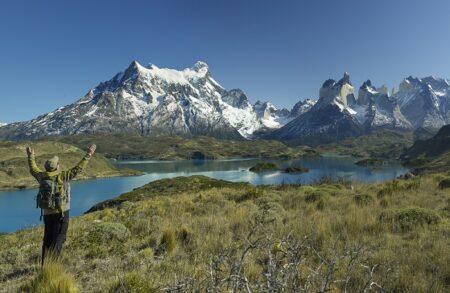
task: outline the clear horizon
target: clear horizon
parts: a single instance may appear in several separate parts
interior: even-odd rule
[[[270,101],[278,107],[291,108],[297,101],[309,98],[316,99],[321,85],[328,78],[339,79],[348,71],[356,92],[363,81],[370,79],[375,86],[397,87],[403,78],[410,76],[419,77],[432,76],[450,78],[450,29],[450,2],[445,0],[425,1],[414,0],[380,1],[347,0],[343,1],[244,1],[164,1],[130,1],[125,4],[119,1],[79,1],[72,3],[51,0],[44,3],[6,0],[0,4],[0,29],[2,40],[0,48],[0,79],[2,83],[0,121],[8,123],[30,119],[76,101],[101,82],[108,80],[135,60],[145,66],[151,62],[159,67],[183,69],[200,60],[208,64],[214,79],[227,89],[241,88],[253,103],[258,100]]]

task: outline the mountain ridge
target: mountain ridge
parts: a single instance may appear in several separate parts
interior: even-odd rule
[[[250,139],[265,138],[283,140],[295,140],[301,142],[315,141],[319,143],[336,141],[350,137],[358,136],[376,129],[383,128],[398,130],[412,130],[420,128],[437,129],[450,122],[450,84],[448,80],[431,76],[423,78],[406,77],[400,84],[398,91],[389,92],[386,86],[375,87],[369,79],[360,86],[357,94],[347,71],[340,80],[329,79],[325,81],[319,91],[319,98],[315,100],[307,99],[296,103],[291,110],[278,108],[268,101],[251,103],[245,92],[240,89],[225,89],[213,78],[208,65],[204,62],[198,61],[191,67],[180,70],[165,68],[160,68],[153,64],[145,67],[134,60],[126,69],[114,75],[110,80],[100,83],[77,101],[27,121],[8,124],[0,127],[0,139],[32,139],[55,135],[104,134],[127,132],[146,136],[177,135],[186,137],[201,136],[229,139]]]

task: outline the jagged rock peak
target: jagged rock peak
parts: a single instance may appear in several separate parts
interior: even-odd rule
[[[309,110],[314,106],[317,101],[314,101],[310,99],[304,99],[306,100],[301,100],[294,105],[290,112],[290,117],[297,117],[303,114]]]
[[[363,83],[360,88],[363,89],[368,87],[369,88],[373,88],[373,87],[372,83],[370,79],[366,80],[368,81],[363,82]]]
[[[337,82],[333,79],[329,79],[325,81],[322,86],[324,88],[333,87],[336,83]]]
[[[347,84],[352,85],[350,81],[350,76],[348,72],[345,72],[343,78],[341,80],[340,79],[338,83],[342,85]]]

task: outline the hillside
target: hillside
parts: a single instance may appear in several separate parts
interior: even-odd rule
[[[336,143],[320,145],[316,149],[320,152],[330,152],[345,155],[351,155],[357,157],[388,159],[398,159],[403,152],[413,144],[413,131],[408,131],[382,130],[380,129],[359,137],[346,139]]]
[[[444,292],[450,288],[450,256],[447,252],[450,244],[450,232],[448,190],[438,188],[438,183],[450,173],[400,181],[396,180],[380,184],[353,184],[324,181],[314,185],[296,186],[253,186],[220,181],[201,176],[185,177],[156,181],[120,197],[122,201],[117,207],[103,209],[72,219],[59,270],[50,265],[44,271],[51,279],[58,278],[67,283],[74,283],[81,292],[175,292],[271,291],[298,292],[301,288],[308,292],[359,292],[368,291],[401,292],[421,291]],[[39,261],[42,226],[0,236],[0,292],[12,292],[20,288],[25,291],[31,288],[46,288],[47,284],[39,284],[40,276]]]
[[[76,165],[84,155],[84,151],[72,145],[59,142],[39,141],[41,142],[10,142],[0,141],[0,190],[33,187],[37,186],[36,180],[29,174],[29,170],[27,160],[25,149],[28,145],[32,146],[35,150],[36,154],[36,161],[39,166],[43,166],[46,159],[58,154],[60,158],[61,169],[67,169]],[[120,171],[113,166],[103,155],[97,153],[91,160],[87,168],[76,179],[83,179],[118,176],[135,175],[140,173],[136,171],[126,170]]]
[[[254,141],[248,140],[225,140],[202,136],[188,139],[177,136],[167,136],[151,137],[129,134],[118,134],[116,135],[82,135],[51,138],[60,141],[76,145],[81,147],[90,143],[95,142],[99,148],[97,150],[109,158],[124,159],[146,159],[165,160],[196,159],[215,159],[239,157],[284,158],[297,158],[306,155],[316,155],[315,151],[306,147],[289,147],[282,143],[277,141],[261,140]]]
[[[450,125],[446,125],[441,128],[436,135],[429,139],[416,141],[412,147],[407,150],[402,154],[401,158],[406,165],[416,168],[416,172],[422,173],[425,172],[439,172],[448,170],[450,165]]]

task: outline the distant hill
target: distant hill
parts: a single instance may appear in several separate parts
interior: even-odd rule
[[[435,136],[429,139],[416,141],[413,146],[403,153],[401,157],[402,161],[406,164],[417,168],[416,172],[425,172],[446,171],[450,170],[450,124],[442,127]]]
[[[263,140],[251,141],[253,140],[225,140],[202,136],[194,137],[190,139],[178,136],[164,136],[154,137],[142,136],[134,134],[114,134],[109,135],[78,135],[63,137],[55,137],[51,139],[75,145],[82,147],[91,143],[96,143],[100,152],[109,158],[120,159],[145,159],[168,160],[195,159],[217,159],[237,157],[285,158],[297,158],[306,155],[316,155],[315,151],[307,147],[289,147],[282,143],[277,141]]]
[[[405,131],[382,129],[378,129],[365,135],[354,138],[348,138],[332,144],[319,145],[316,149],[320,152],[327,152],[336,153],[344,155],[351,155],[357,157],[361,157],[387,159],[398,159],[405,150],[413,145],[413,131]]]

